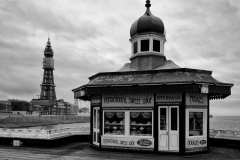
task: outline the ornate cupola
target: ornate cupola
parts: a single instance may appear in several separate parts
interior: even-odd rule
[[[50,39],[49,37],[47,43],[47,44],[44,51],[44,54],[46,58],[52,58],[54,54],[54,53],[51,46]]]
[[[151,5],[149,0],[147,0],[145,5],[147,9],[146,10],[145,14],[135,21],[132,25],[130,31],[130,35],[131,37],[130,41],[132,44],[132,53],[130,59],[131,63],[131,67],[135,69],[136,70],[148,70],[155,69],[162,65],[163,65],[166,60],[166,58],[164,54],[164,44],[166,41],[166,37],[165,39],[166,32],[164,26],[164,25],[161,19],[153,15],[150,10]]]

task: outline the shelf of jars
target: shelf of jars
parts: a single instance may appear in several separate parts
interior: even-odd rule
[[[105,135],[124,135],[124,123],[125,122],[121,121],[119,123],[115,121],[111,122],[107,121],[105,123],[105,128],[104,126],[105,130]]]
[[[134,121],[130,123],[130,135],[133,136],[152,136],[152,123],[150,122],[144,123],[146,124],[142,123],[137,123]]]
[[[124,123],[125,122],[121,121],[118,123],[115,121],[114,120],[111,124],[108,120],[107,122],[106,120],[105,125],[124,125]]]

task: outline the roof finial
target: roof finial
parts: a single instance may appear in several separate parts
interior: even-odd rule
[[[150,0],[146,0],[146,4],[145,5],[147,8],[148,9],[151,7]]]

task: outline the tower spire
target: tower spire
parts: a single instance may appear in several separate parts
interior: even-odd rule
[[[48,57],[53,57],[54,52],[53,51],[51,45],[50,38],[48,37],[47,45],[46,46],[44,52],[45,57],[47,58]]]

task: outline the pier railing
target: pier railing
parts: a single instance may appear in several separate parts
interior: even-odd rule
[[[76,128],[70,127],[65,127],[67,128],[46,129],[25,129],[27,128],[21,129],[12,129],[0,128],[0,138],[17,138],[36,139],[54,139],[68,136],[75,135],[90,135],[90,127],[82,127]],[[209,132],[210,139],[211,138],[225,139],[240,140],[240,131],[236,130],[222,130],[210,129]]]
[[[83,115],[79,116],[61,115],[55,116],[57,115],[52,115],[34,116],[20,116],[12,117],[12,114],[11,116],[7,116],[0,118],[0,123],[4,124],[5,123],[14,123],[12,124],[19,123],[37,122],[45,121],[58,122],[65,122],[69,121],[74,122],[72,121],[79,122],[89,122],[91,117]]]
[[[88,127],[73,128],[67,127],[69,128],[60,128],[47,130],[43,129],[10,129],[0,128],[0,137],[3,138],[18,138],[35,139],[53,139],[70,136],[73,135],[90,135],[90,128]]]
[[[210,128],[209,133],[210,138],[214,138],[227,139],[240,140],[240,131],[238,130],[221,130],[215,129],[211,129]]]

